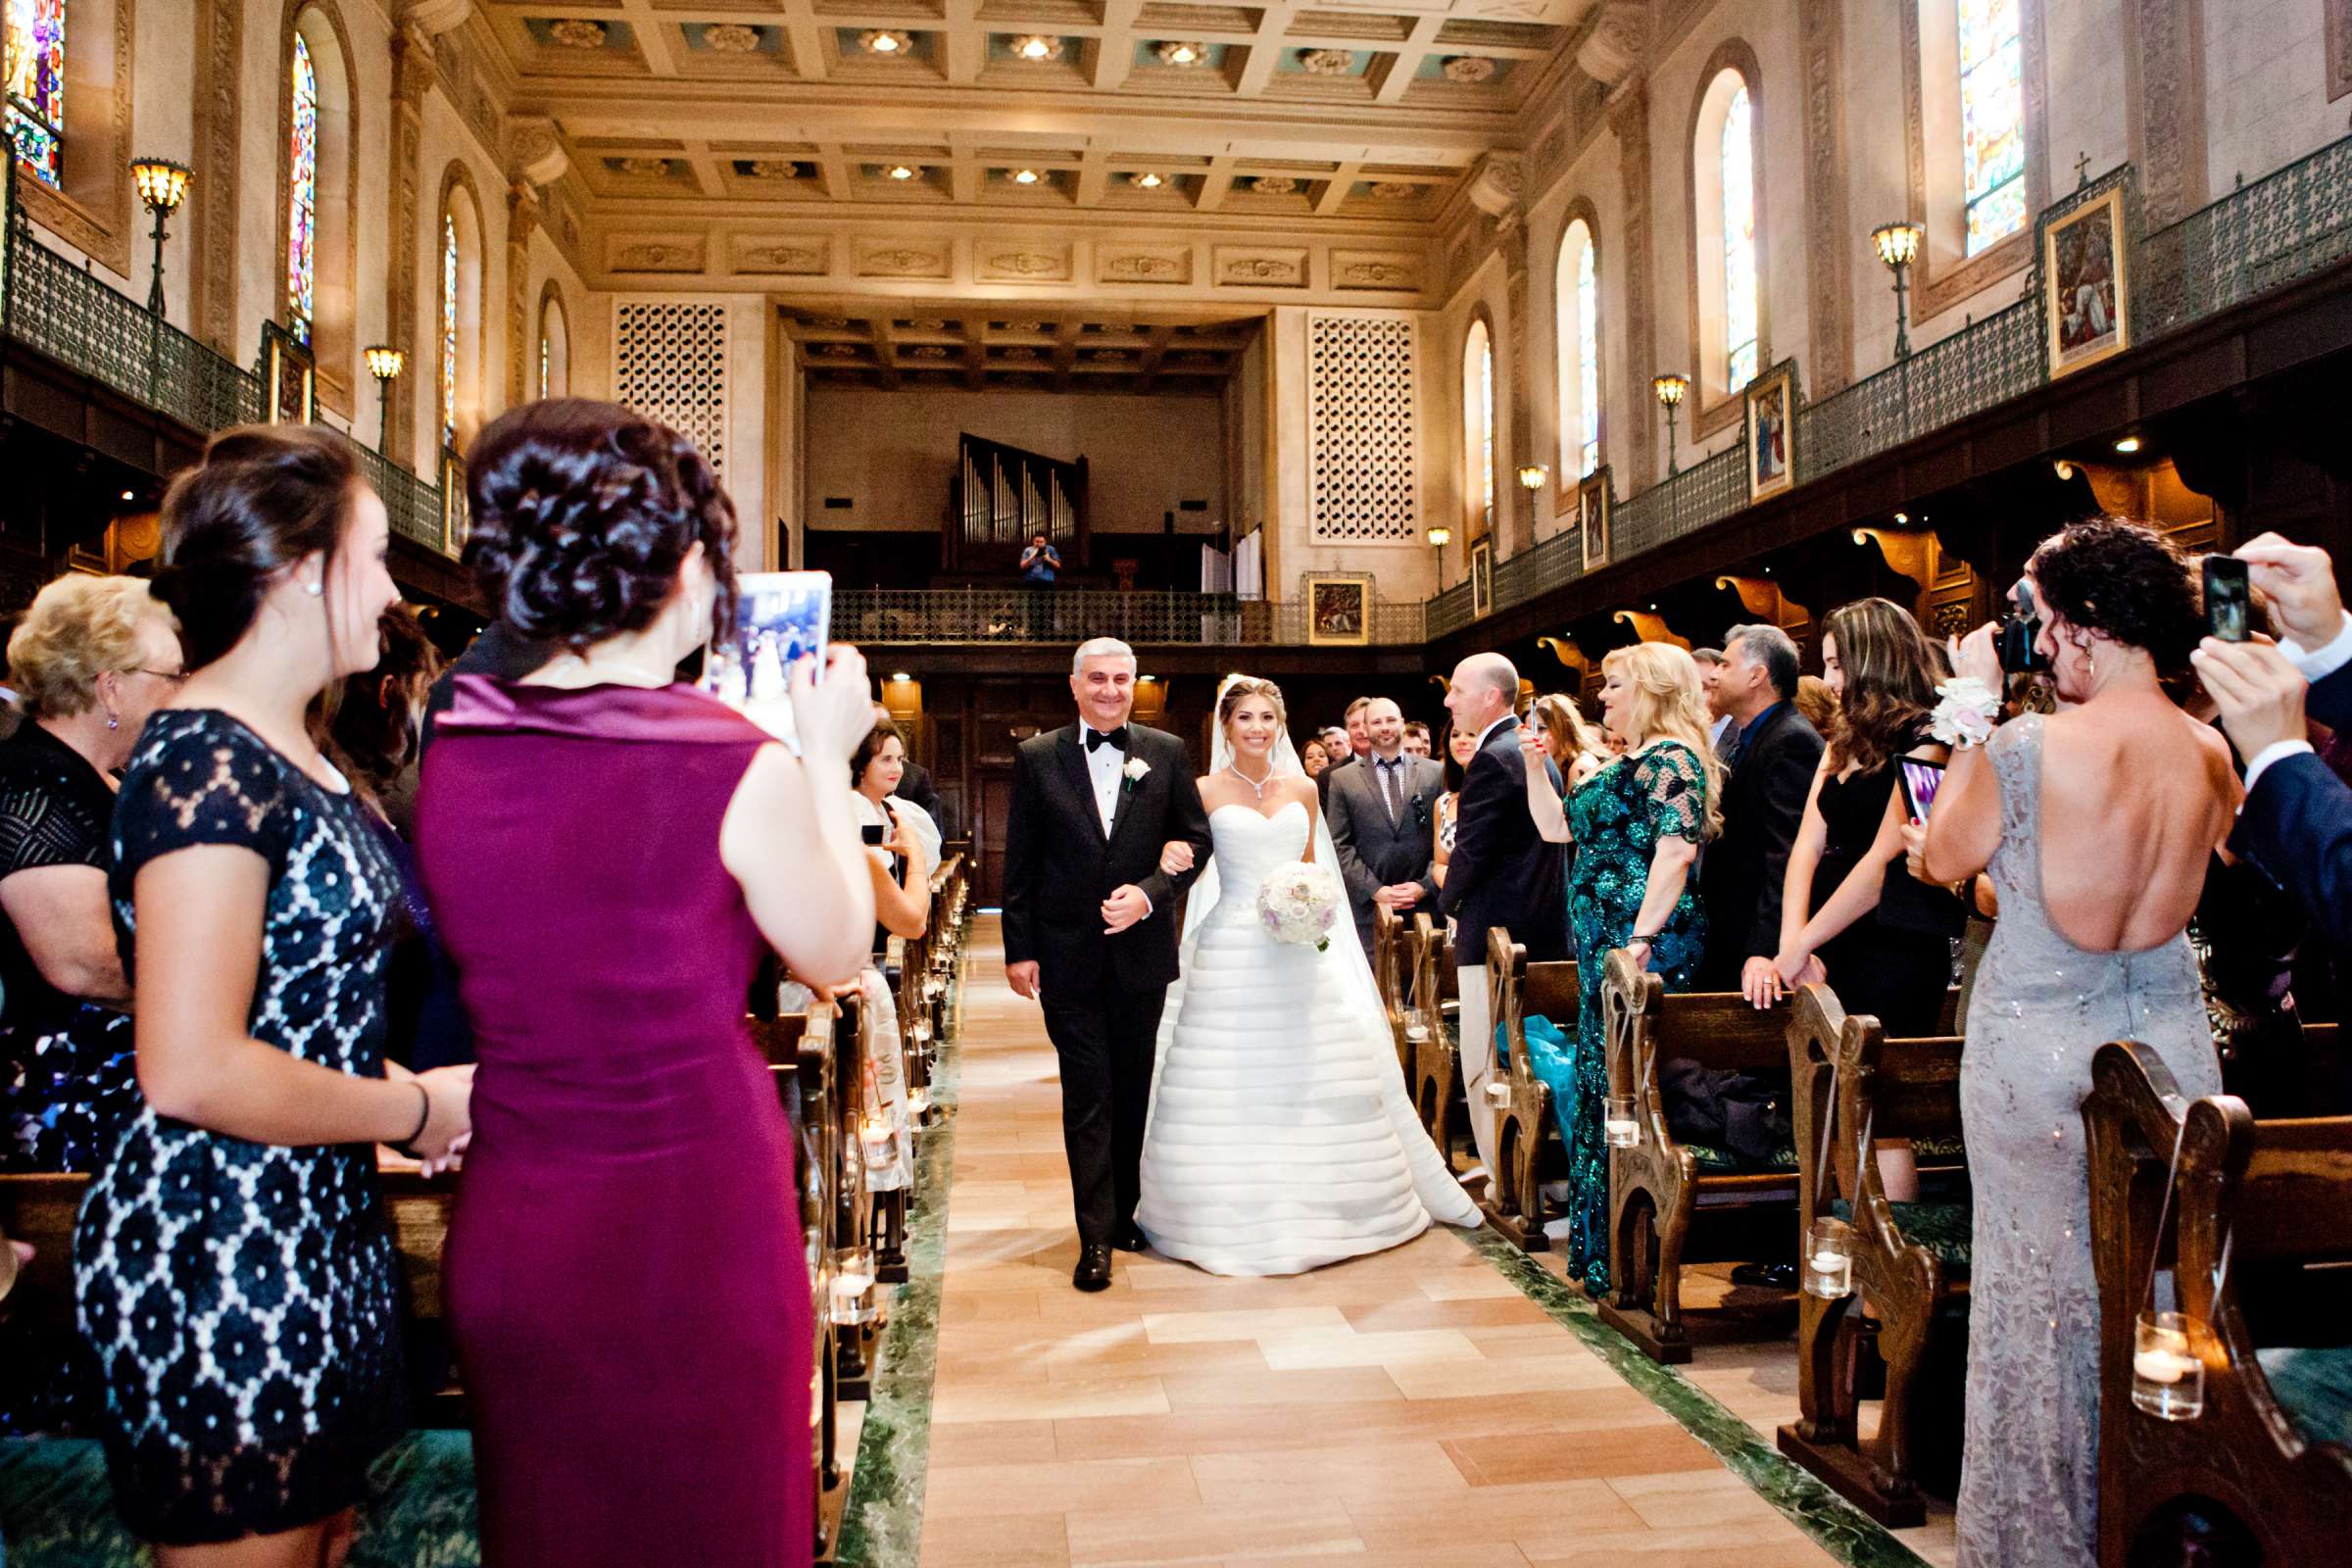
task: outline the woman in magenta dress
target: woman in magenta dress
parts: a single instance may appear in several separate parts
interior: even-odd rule
[[[447,1249],[447,1306],[475,1418],[484,1563],[490,1568],[694,1563],[700,1568],[758,1568],[808,1562],[813,1535],[808,1441],[812,1324],[788,1128],[744,1018],[747,990],[767,946],[806,975],[836,976],[856,969],[874,917],[861,847],[837,781],[872,717],[861,660],[838,647],[820,685],[801,667],[790,682],[804,759],[670,674],[732,610],[733,510],[709,464],[677,433],[611,405],[569,400],[526,405],[486,428],[471,454],[472,562],[505,620],[564,650],[521,683],[463,676],[425,765],[416,829],[420,869],[479,1044],[472,1137]]]

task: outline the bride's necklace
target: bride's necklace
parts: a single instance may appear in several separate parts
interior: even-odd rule
[[[1228,769],[1238,779],[1250,787],[1255,798],[1262,803],[1263,792],[1274,780],[1277,776],[1270,763],[1268,773],[1263,781],[1253,780],[1240,770],[1237,762],[1229,761],[1227,765]]]

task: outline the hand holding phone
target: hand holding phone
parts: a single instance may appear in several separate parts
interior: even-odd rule
[[[2032,582],[2021,579],[2012,590],[2012,612],[2002,625],[1999,636],[2000,668],[2007,674],[2032,673],[2048,667],[2036,647],[2043,623]]]

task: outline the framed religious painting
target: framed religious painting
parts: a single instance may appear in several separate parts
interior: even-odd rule
[[[316,363],[309,349],[273,320],[263,322],[263,364],[265,390],[265,416],[270,423],[309,424],[317,421]]]
[[[1581,535],[1583,568],[1587,573],[1608,562],[1610,551],[1610,471],[1605,466],[1597,468],[1580,483],[1577,513]]]
[[[2116,177],[2101,190],[2093,190],[2065,213],[2041,220],[2041,254],[2049,373],[2053,380],[2124,352],[2130,347],[2130,285],[2128,248],[2128,185]]]
[[[1751,380],[1744,393],[1744,421],[1748,500],[1753,504],[1793,487],[1797,423],[1795,416],[1799,394],[1795,361],[1786,359]]]
[[[1493,611],[1493,539],[1489,537],[1471,543],[1469,557],[1469,578],[1472,590],[1472,618],[1484,617]]]
[[[1303,580],[1303,594],[1308,610],[1308,642],[1310,646],[1366,646],[1370,640],[1372,579],[1369,574],[1309,573]]]
[[[455,556],[461,551],[470,533],[466,461],[452,448],[444,448],[441,475],[442,498],[441,542],[444,553]]]

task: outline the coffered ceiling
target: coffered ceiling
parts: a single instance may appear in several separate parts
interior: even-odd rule
[[[820,381],[887,387],[942,385],[1145,392],[1212,390],[1232,374],[1259,329],[1260,318],[1199,311],[1104,308],[1066,310],[991,303],[846,300],[794,305],[781,313],[782,325],[807,370]]]
[[[1329,0],[1232,6],[1135,0],[477,0],[477,27],[516,111],[553,117],[592,212],[643,220],[694,210],[925,221],[925,216],[1166,225],[1206,216],[1250,225],[1426,228],[1485,152],[1516,144],[1523,103],[1543,84],[1556,85],[1596,0]]]

